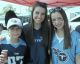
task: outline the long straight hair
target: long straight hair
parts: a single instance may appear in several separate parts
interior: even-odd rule
[[[36,1],[36,2],[33,6],[32,11],[31,15],[32,13],[31,17],[32,16],[31,29],[32,27],[32,35],[34,31],[33,28],[34,30],[34,24],[33,13],[36,8],[37,7],[41,7],[45,9],[45,17],[42,23],[41,24],[41,34],[43,37],[43,39],[46,38],[47,34],[48,36],[48,27],[47,29],[48,25],[47,14],[47,4],[45,3]],[[44,42],[44,45],[46,45],[46,42]],[[34,37],[33,36],[33,38],[34,38]]]
[[[64,22],[64,27],[63,25],[64,33],[64,49],[67,49],[71,47],[71,40],[70,31],[68,23],[68,20],[65,12],[61,7],[57,7],[53,9],[52,10],[50,14],[50,18],[51,28],[51,38],[53,38],[54,38],[55,30],[54,31],[55,28],[52,23],[51,14],[57,12],[61,14],[63,18]],[[53,39],[51,39],[51,40],[52,40]]]

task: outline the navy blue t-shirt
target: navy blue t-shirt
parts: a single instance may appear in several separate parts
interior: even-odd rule
[[[32,64],[45,64],[46,57],[46,53],[45,48],[46,47],[42,46],[43,41],[42,43],[43,39],[43,38],[41,34],[41,30],[36,30],[34,29],[33,35],[34,39],[34,43],[35,44],[31,45],[31,54]]]
[[[10,42],[11,41],[6,39],[0,42],[0,46],[1,50],[8,50],[8,64],[23,64],[22,58],[23,59],[26,46],[26,44],[22,39],[18,39],[20,40],[15,44]]]

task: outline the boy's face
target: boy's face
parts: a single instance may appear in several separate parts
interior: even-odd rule
[[[22,31],[20,27],[16,26],[12,27],[11,26],[8,30],[9,32],[9,36],[13,38],[19,38],[19,36],[20,36]]]

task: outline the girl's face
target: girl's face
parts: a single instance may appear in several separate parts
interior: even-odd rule
[[[45,12],[46,12],[45,8],[43,8],[39,6],[38,6],[34,9],[33,14],[33,19],[36,24],[41,24],[44,20],[45,16]]]
[[[56,29],[57,27],[57,30],[63,29],[64,24],[64,20],[62,16],[59,12],[56,12],[51,14],[52,24],[53,24]]]
[[[22,31],[20,27],[16,26],[15,27],[11,27],[8,29],[10,37],[15,38],[19,38],[20,34],[21,36],[21,31]]]

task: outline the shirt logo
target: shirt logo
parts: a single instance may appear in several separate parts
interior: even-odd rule
[[[38,37],[40,38],[36,38],[35,41],[37,43],[41,43],[43,39],[42,37]]]
[[[57,56],[59,60],[59,61],[63,61],[63,62],[67,61],[68,57],[66,54],[66,53],[63,52],[58,49],[54,48],[53,47],[54,52]]]
[[[66,61],[67,59],[67,55],[66,54],[62,52],[63,53],[59,53],[59,60],[62,61]]]

